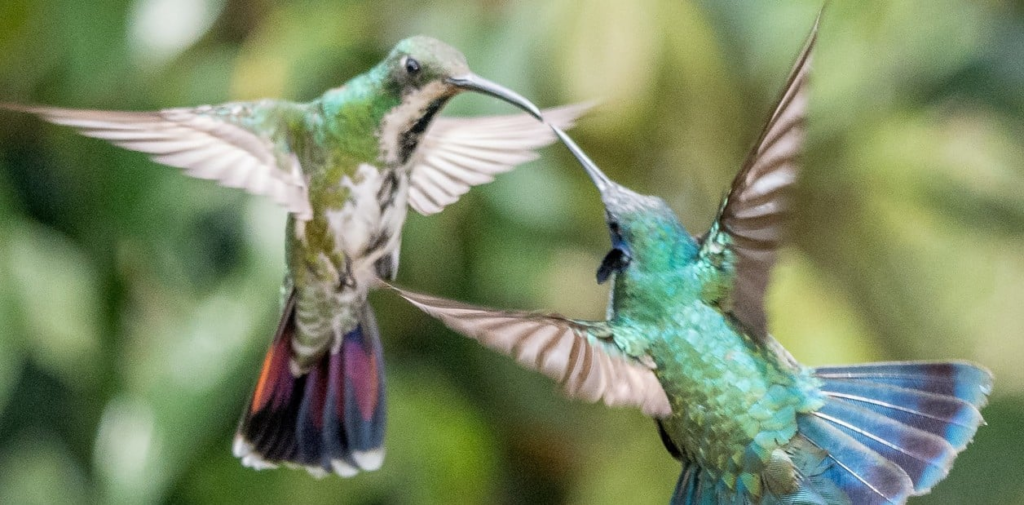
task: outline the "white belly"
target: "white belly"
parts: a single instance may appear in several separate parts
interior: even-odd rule
[[[318,261],[313,267],[313,279],[298,286],[297,313],[298,332],[292,346],[298,356],[315,356],[327,345],[338,345],[342,335],[354,328],[368,291],[376,283],[377,273],[374,267],[377,260],[396,252],[400,244],[401,232],[407,213],[408,176],[389,177],[388,173],[368,164],[361,164],[352,177],[345,176],[340,184],[348,190],[348,197],[341,209],[325,211],[329,234],[333,237],[333,252],[319,251]],[[296,236],[304,238],[304,227],[296,226]],[[344,259],[339,258],[338,252],[343,253]]]
[[[327,212],[326,217],[335,241],[336,250],[343,251],[351,263],[351,272],[357,284],[362,285],[376,275],[372,267],[377,260],[396,251],[400,243],[401,229],[407,215],[408,176],[397,175],[392,195],[380,195],[382,186],[392,184],[388,179],[388,173],[368,164],[361,164],[353,177],[344,177],[340,183],[349,190],[349,197],[341,209]]]

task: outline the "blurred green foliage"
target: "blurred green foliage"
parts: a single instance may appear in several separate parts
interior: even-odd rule
[[[384,292],[373,294],[385,341],[390,409],[387,460],[382,470],[352,479],[314,480],[303,472],[245,470],[230,454],[231,434],[277,320],[284,212],[266,201],[190,179],[136,155],[11,112],[0,115],[0,503],[485,503],[666,504],[679,467],[662,449],[652,423],[636,412],[568,402],[546,381],[446,330]],[[817,2],[554,1],[124,0],[6,0],[0,3],[0,100],[92,108],[140,110],[270,96],[306,100],[370,67],[399,39],[417,32],[436,36],[464,50],[473,69],[545,105],[600,99],[603,105],[576,130],[576,139],[612,177],[638,190],[665,197],[694,233],[704,229],[758,129],[819,7]],[[786,248],[769,296],[773,331],[804,363],[817,364],[896,359],[970,358],[990,367],[998,377],[987,423],[945,483],[915,504],[1024,503],[1024,436],[1024,143],[1024,8],[1007,1],[912,0],[831,3],[823,20],[814,77],[809,153],[800,191],[794,246]],[[593,283],[595,267],[608,245],[598,195],[563,149],[550,148],[541,160],[473,191],[437,217],[411,216],[405,231],[400,282],[416,289],[507,308],[547,308],[578,317],[601,317],[607,290]],[[510,111],[490,99],[466,96],[453,101],[448,113],[478,114]]]

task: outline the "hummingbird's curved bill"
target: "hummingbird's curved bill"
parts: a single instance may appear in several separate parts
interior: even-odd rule
[[[446,78],[448,83],[466,91],[473,91],[494,97],[516,106],[527,112],[540,121],[545,122],[541,112],[535,105],[528,100],[517,93],[498,84],[483,78],[475,74],[470,73],[463,75]]]
[[[983,422],[980,411],[992,389],[993,377],[984,367],[963,361],[874,363],[814,368],[801,365],[768,331],[764,302],[768,278],[788,227],[806,131],[809,75],[817,23],[792,71],[781,96],[739,172],[711,228],[701,236],[691,236],[662,198],[638,194],[611,181],[558,126],[551,128],[576,157],[601,192],[612,248],[599,267],[598,280],[614,279],[605,321],[578,321],[560,315],[489,309],[397,289],[400,295],[447,326],[561,382],[570,397],[636,407],[655,419],[664,445],[682,466],[671,504],[826,505],[902,505],[912,496],[925,494],[947,476],[958,453],[965,449]]]
[[[429,37],[412,37],[398,43],[381,63],[307,103],[267,100],[138,112],[83,110],[4,104],[0,107],[27,112],[125,148],[149,154],[155,161],[183,169],[186,174],[268,197],[290,212],[285,236],[287,269],[282,316],[235,437],[234,452],[247,467],[302,466],[317,476],[329,473],[347,476],[382,465],[386,412],[384,361],[375,318],[365,298],[380,279],[393,280],[397,272],[402,228],[409,208],[427,216],[441,211],[470,189],[537,157],[536,150],[557,140],[541,120],[567,129],[589,106],[580,104],[541,111],[521,95],[472,73],[462,53]],[[480,92],[517,106],[528,114],[469,118],[437,117],[447,102],[461,91]]]
[[[567,147],[584,169],[604,199],[605,194],[609,189],[618,185],[606,176],[589,157],[563,130],[556,126],[552,125],[551,128],[562,143]]]

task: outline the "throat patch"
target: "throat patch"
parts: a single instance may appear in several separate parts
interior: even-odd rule
[[[407,163],[412,154],[415,150],[423,134],[436,114],[445,103],[448,98],[440,98],[431,102],[426,109],[423,114],[409,129],[402,132],[399,143],[399,158],[402,164]]]

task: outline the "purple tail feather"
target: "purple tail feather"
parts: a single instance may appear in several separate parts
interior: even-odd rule
[[[341,343],[329,350],[304,374],[297,376],[290,371],[291,345],[295,330],[294,293],[288,301],[274,340],[266,355],[254,393],[242,417],[234,442],[234,453],[247,466],[259,469],[276,467],[280,464],[304,467],[317,477],[332,473],[346,477],[379,468],[383,460],[383,442],[386,417],[383,359],[376,321],[369,306],[365,304],[358,326],[343,336]]]

